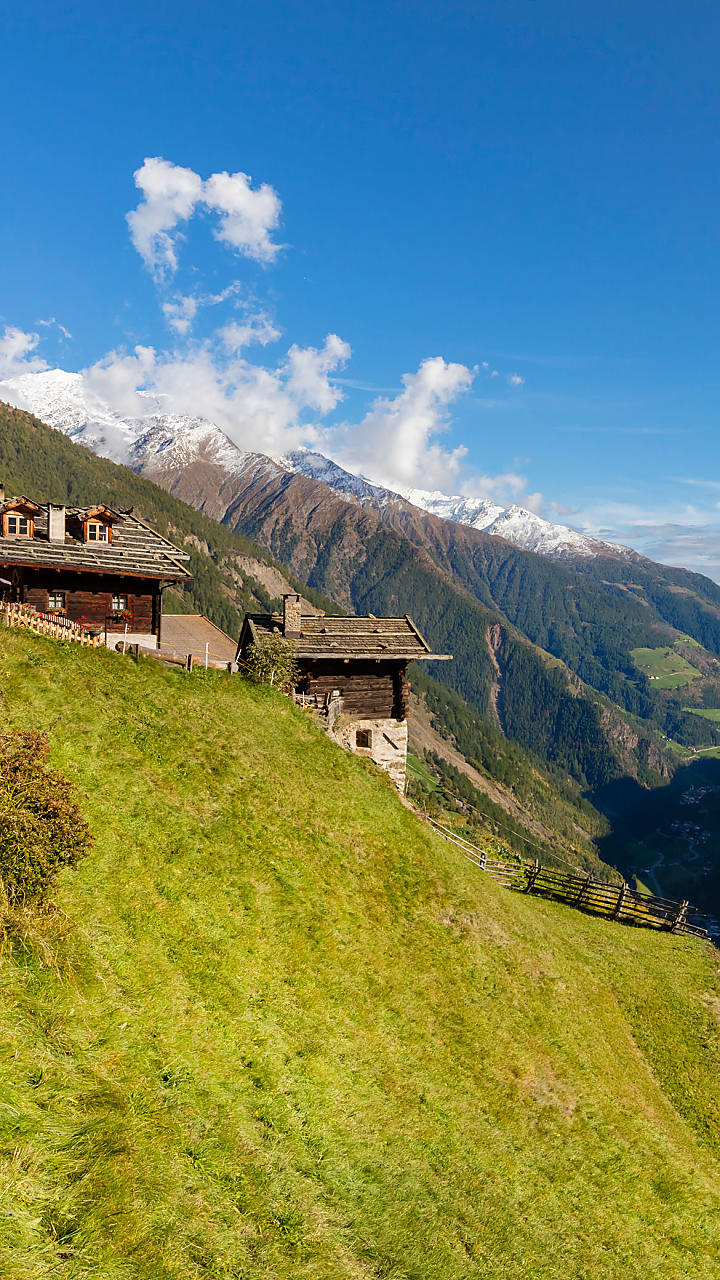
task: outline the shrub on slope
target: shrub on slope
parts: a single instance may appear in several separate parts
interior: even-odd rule
[[[54,762],[81,785],[96,849],[74,872],[64,873],[60,904],[76,923],[75,964],[61,977],[27,953],[0,964],[0,1041],[8,1048],[0,1077],[0,1274],[70,1280],[310,1279],[523,1280],[714,1277],[720,1244],[719,1071],[715,954],[692,941],[637,932],[501,890],[420,825],[371,766],[341,752],[281,695],[221,674],[198,677],[10,632],[0,635],[0,678],[6,721],[52,728]]]
[[[12,904],[41,902],[46,899],[56,874],[64,867],[73,867],[89,849],[89,830],[81,815],[73,788],[59,771],[47,768],[48,745],[46,735],[21,730],[13,734],[0,734],[0,890]]]

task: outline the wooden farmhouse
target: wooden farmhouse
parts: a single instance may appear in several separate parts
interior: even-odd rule
[[[184,563],[190,558],[129,511],[119,512],[102,505],[86,508],[38,504],[25,497],[7,499],[0,486],[0,597],[32,606],[39,611],[79,622],[101,634],[105,643],[112,647],[127,633],[127,640],[156,648],[160,640],[162,591],[169,583],[181,583],[192,579]]]
[[[346,748],[373,761],[389,773],[401,792],[405,790],[408,737],[407,667],[416,659],[447,660],[450,655],[434,654],[409,617],[330,617],[310,611],[300,595],[285,595],[282,615],[248,614],[244,619],[237,655],[241,665],[252,646],[261,645],[266,637],[276,635],[291,641],[300,675],[292,695],[296,702],[320,715],[330,736]]]

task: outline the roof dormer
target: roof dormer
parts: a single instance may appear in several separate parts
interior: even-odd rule
[[[83,538],[86,543],[109,544],[112,540],[112,524],[115,518],[115,514],[103,505],[89,509],[85,512],[83,522]]]
[[[2,536],[31,538],[34,536],[35,518],[39,510],[38,506],[22,496],[5,503],[2,512]]]

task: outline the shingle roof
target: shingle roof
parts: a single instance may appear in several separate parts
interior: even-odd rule
[[[91,509],[66,507],[66,529],[64,541],[49,541],[48,536],[48,513],[46,507],[41,507],[35,519],[35,530],[32,538],[0,534],[0,565],[46,566],[167,580],[191,579],[191,575],[181,562],[189,560],[189,556],[153,530],[131,512],[108,512],[112,517],[112,541],[107,543],[85,543],[82,534],[82,523]],[[13,500],[8,500],[0,508],[5,511]]]
[[[433,653],[409,616],[379,618],[372,615],[346,617],[302,615],[299,636],[293,639],[296,656],[300,659],[390,659],[394,660],[431,659],[445,660],[450,656]],[[279,614],[248,614],[245,619],[241,641],[261,643],[264,635],[283,634],[283,617]]]

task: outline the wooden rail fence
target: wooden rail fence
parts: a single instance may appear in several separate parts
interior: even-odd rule
[[[704,918],[686,901],[679,902],[661,897],[638,892],[625,883],[620,886],[596,881],[592,875],[579,875],[534,863],[496,859],[432,818],[428,818],[430,825],[446,839],[458,846],[469,860],[507,888],[562,902],[592,914],[638,926],[709,939],[708,930],[698,921]]]
[[[41,634],[50,636],[54,638],[72,641],[91,647],[101,647],[102,638],[79,623],[60,614],[44,613],[27,604],[3,602],[0,606],[0,618],[5,626],[27,628]]]
[[[190,672],[204,669],[219,670],[231,673],[238,670],[236,662],[226,660],[220,661],[206,657],[200,657],[195,653],[182,654],[159,649],[153,649],[131,641],[119,640],[115,647],[116,651],[124,655],[143,656],[151,658],[163,664],[173,666],[179,666]]]

